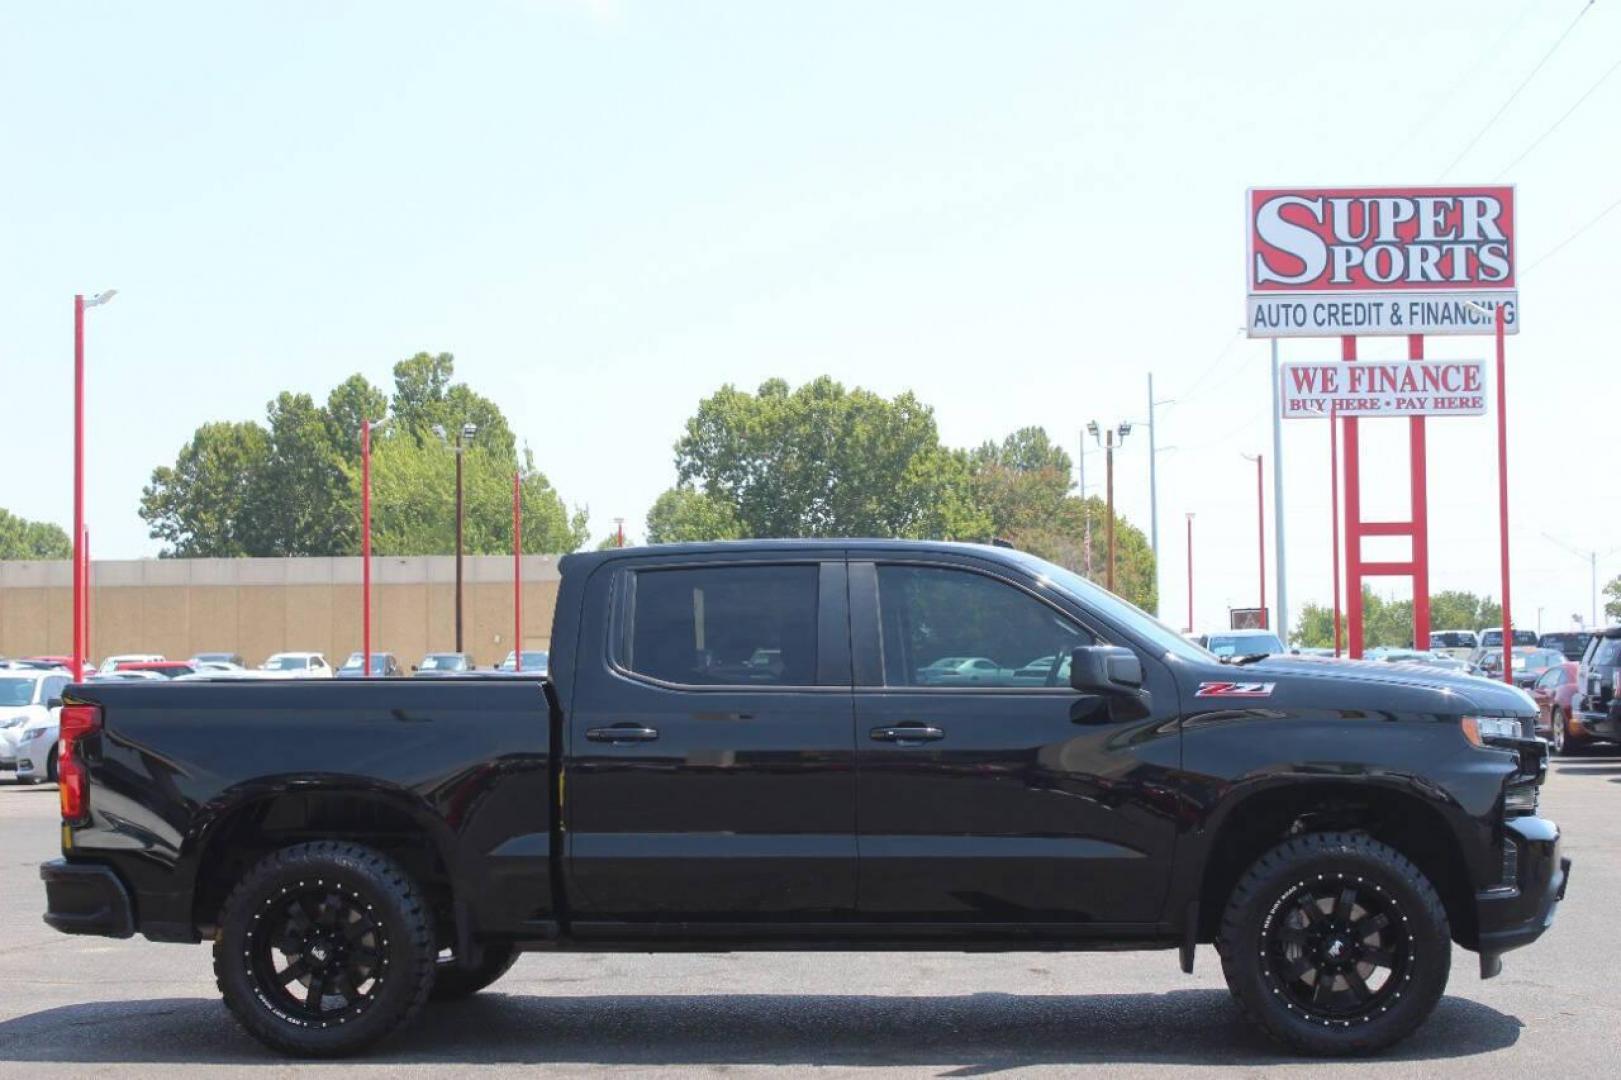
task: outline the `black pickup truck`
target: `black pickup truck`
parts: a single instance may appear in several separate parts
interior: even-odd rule
[[[563,558],[548,678],[73,685],[61,722],[62,859],[44,864],[49,924],[64,932],[212,943],[216,978],[231,1013],[270,1047],[304,1056],[350,1053],[399,1028],[428,1000],[470,994],[498,979],[521,950],[985,950],[1176,949],[1190,972],[1197,944],[1214,942],[1235,1000],[1265,1031],[1302,1052],[1340,1054],[1380,1050],[1416,1029],[1444,993],[1454,943],[1479,953],[1482,976],[1546,930],[1569,877],[1556,826],[1536,814],[1547,760],[1529,697],[1501,684],[1401,665],[1213,656],[1111,594],[1030,555],[997,547],[850,540],[686,545],[576,555]]]

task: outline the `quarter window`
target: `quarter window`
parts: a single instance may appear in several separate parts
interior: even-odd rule
[[[891,565],[877,568],[885,681],[890,686],[1025,687],[1068,686],[1070,653],[1076,647],[1094,644],[1094,636],[1024,591],[988,576],[961,570]]]
[[[816,683],[818,568],[811,565],[739,566],[642,571],[635,573],[623,666],[630,671],[666,682],[690,685],[812,685]]]

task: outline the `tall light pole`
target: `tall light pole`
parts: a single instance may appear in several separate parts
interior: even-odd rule
[[[1277,616],[1275,622],[1279,640],[1287,647],[1289,628],[1289,611],[1287,601],[1283,471],[1279,349],[1279,340],[1275,336],[1271,341],[1271,359],[1273,448],[1274,536],[1277,581],[1276,592]]]
[[[1264,474],[1263,455],[1259,454],[1253,456],[1240,454],[1246,460],[1254,460],[1256,467],[1256,474],[1259,575],[1258,573],[1260,606],[1263,627],[1270,628],[1271,622],[1268,613],[1266,598],[1265,540],[1264,519]]]
[[[1159,616],[1160,552],[1158,538],[1157,468],[1157,456],[1161,450],[1157,446],[1156,406],[1174,404],[1174,399],[1155,400],[1153,385],[1153,376],[1151,372],[1147,375],[1148,389],[1149,470],[1151,513],[1151,548],[1154,558],[1155,594],[1154,615]]]
[[[454,443],[450,445],[444,426],[434,425],[434,431],[454,449],[455,458],[455,652],[463,652],[463,588],[464,511],[463,458],[466,445],[471,442],[477,431],[477,425],[467,421],[457,430]]]
[[[514,671],[522,672],[523,637],[522,632],[522,523],[521,470],[515,470],[513,480],[513,503],[512,507],[513,521],[514,595]]]
[[[372,675],[371,619],[372,611],[371,584],[372,557],[371,548],[371,434],[388,422],[386,418],[380,421],[363,420],[361,424],[362,520],[361,530],[362,536],[363,615],[362,624],[364,662],[363,677],[368,678]]]
[[[1187,633],[1194,633],[1194,619],[1193,530],[1194,512],[1186,512],[1186,538],[1187,586]]]
[[[1107,558],[1105,574],[1105,587],[1112,593],[1115,589],[1116,547],[1114,497],[1114,451],[1130,432],[1132,426],[1129,421],[1123,421],[1114,428],[1102,431],[1094,420],[1088,424],[1087,430],[1105,451],[1106,464],[1107,544]]]
[[[75,681],[83,681],[87,631],[87,535],[84,517],[85,409],[84,316],[86,309],[104,304],[116,296],[116,290],[109,289],[87,299],[80,293],[74,296],[74,399],[73,554],[73,671]]]
[[[1475,312],[1493,317],[1496,351],[1497,401],[1497,451],[1499,502],[1499,545],[1502,598],[1502,619],[1503,681],[1513,685],[1512,653],[1513,648],[1510,579],[1509,514],[1506,439],[1506,308],[1500,301],[1491,310],[1473,301],[1465,301]]]

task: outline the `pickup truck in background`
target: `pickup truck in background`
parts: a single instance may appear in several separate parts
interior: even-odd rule
[[[677,545],[564,557],[546,677],[71,685],[61,723],[62,858],[43,865],[49,924],[64,932],[211,944],[218,985],[232,1014],[266,1045],[300,1056],[349,1054],[402,1027],[427,1000],[471,994],[501,977],[521,951],[996,950],[1173,949],[1190,972],[1198,944],[1214,943],[1237,1004],[1268,1033],[1300,1052],[1337,1055],[1384,1049],[1422,1024],[1446,988],[1454,943],[1478,953],[1483,978],[1549,926],[1570,874],[1555,825],[1537,815],[1547,759],[1530,698],[1508,686],[1401,665],[1244,657],[1225,663],[1130,605],[1063,569],[1004,547],[830,539]]]

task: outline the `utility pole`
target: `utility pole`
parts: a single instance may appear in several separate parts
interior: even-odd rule
[[[1155,603],[1154,614],[1159,616],[1160,551],[1158,537],[1157,466],[1158,454],[1161,450],[1157,445],[1156,406],[1174,404],[1174,399],[1155,400],[1153,386],[1153,374],[1149,372],[1148,379],[1149,471],[1151,514],[1151,548],[1154,558]]]
[[[85,439],[85,347],[84,318],[86,309],[104,304],[116,294],[116,290],[107,290],[88,299],[81,294],[74,296],[74,387],[73,568],[72,668],[75,682],[83,681],[88,632],[87,618],[89,569],[87,556],[88,532],[84,519]]]
[[[1187,632],[1194,633],[1194,615],[1193,530],[1194,512],[1186,512],[1186,550],[1187,572]]]
[[[1544,538],[1588,563],[1590,570],[1591,592],[1591,603],[1589,629],[1596,629],[1602,626],[1598,614],[1599,583],[1597,566],[1600,558],[1605,558],[1621,549],[1617,548],[1601,553],[1596,550],[1579,549],[1544,531]]]
[[[1266,597],[1265,544],[1264,519],[1264,476],[1263,455],[1258,454],[1253,456],[1240,454],[1246,460],[1253,460],[1256,465],[1257,517],[1258,528],[1259,586],[1260,608],[1262,615],[1263,627],[1270,628],[1271,624],[1267,608]]]
[[[1275,336],[1271,341],[1272,417],[1273,441],[1274,540],[1276,559],[1276,596],[1277,608],[1276,627],[1279,639],[1287,648],[1289,631],[1289,609],[1287,604],[1283,472],[1279,348],[1278,340]]]
[[[455,471],[455,652],[464,652],[463,644],[464,518],[463,459],[466,446],[476,436],[477,426],[469,421],[457,430],[454,443],[450,444],[445,430],[442,425],[435,425],[433,431],[452,448],[456,456]]]

